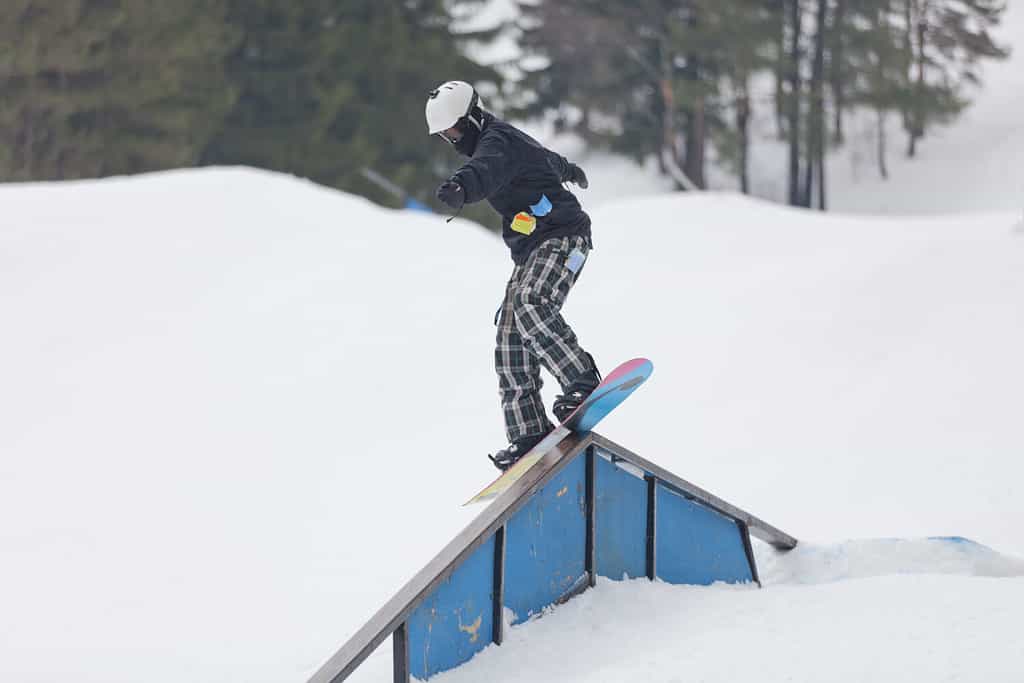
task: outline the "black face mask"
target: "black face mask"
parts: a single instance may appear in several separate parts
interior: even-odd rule
[[[462,135],[459,140],[453,143],[453,145],[457,152],[465,156],[471,157],[476,148],[480,134],[480,130],[473,124],[463,119],[458,123],[458,128]]]

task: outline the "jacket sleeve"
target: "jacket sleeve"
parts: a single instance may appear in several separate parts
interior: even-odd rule
[[[549,165],[558,177],[561,183],[570,180],[570,170],[571,164],[566,158],[550,150],[545,150],[547,153],[547,161]]]
[[[480,141],[478,150],[471,160],[461,167],[453,176],[464,189],[466,202],[470,203],[480,201],[489,197],[507,183],[516,172],[518,161],[513,149],[499,136],[494,135],[486,137]]]

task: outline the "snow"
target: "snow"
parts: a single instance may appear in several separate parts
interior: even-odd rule
[[[1019,598],[1024,590],[1024,564],[962,539],[872,539],[827,546],[803,545],[784,555],[758,545],[763,590],[748,586],[678,587],[642,579],[622,582],[600,581],[595,589],[523,626],[507,627],[505,645],[491,647],[462,667],[430,679],[438,683],[489,680],[511,683],[520,681],[599,682],[645,680],[669,683],[750,680],[810,681],[1018,681],[1024,669],[1024,647],[1019,636]]]
[[[32,683],[68,678],[83,681],[302,681],[479,511],[458,505],[494,473],[483,454],[503,443],[492,365],[493,317],[511,266],[501,242],[470,222],[380,207],[294,178],[246,169],[209,169],[94,182],[0,186],[0,378],[0,634],[0,679]],[[596,249],[565,310],[585,345],[605,368],[639,354],[655,360],[653,379],[602,426],[601,433],[801,539],[799,550],[783,557],[757,544],[765,589],[607,582],[536,621],[510,630],[509,646],[490,649],[443,680],[736,680],[1013,680],[1024,667],[1014,622],[1024,601],[1021,480],[1024,438],[1019,409],[1024,388],[1024,242],[1014,211],[915,219],[822,216],[726,194],[585,200],[594,218]],[[351,680],[389,681],[389,648],[383,647]],[[588,669],[574,669],[568,652],[586,656]],[[961,535],[985,545],[935,539]]]
[[[827,545],[803,543],[792,551],[781,553],[764,546],[758,546],[757,560],[762,583],[769,585],[794,584],[810,585],[894,575],[945,575],[967,577],[1024,577],[1024,561],[1000,554],[989,548],[962,537],[934,537],[922,539],[862,539]]]
[[[812,586],[782,586],[760,590],[747,586],[679,587],[642,580],[603,583],[550,614],[523,627],[512,627],[502,648],[492,646],[464,666],[431,679],[437,683],[457,683],[486,680],[512,683],[543,681],[609,683],[624,681],[671,683],[750,680],[835,682],[869,681],[1019,681],[1024,667],[1024,653],[1019,634],[1019,606],[1006,601],[1008,591],[1020,596],[1024,579],[1002,580],[934,576],[886,577]]]

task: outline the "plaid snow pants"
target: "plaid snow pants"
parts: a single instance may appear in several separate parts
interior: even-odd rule
[[[578,344],[576,336],[560,314],[560,310],[584,263],[589,249],[588,241],[582,237],[549,238],[538,246],[523,265],[516,266],[508,283],[504,299],[496,317],[497,331],[495,362],[507,435],[510,442],[549,431],[553,427],[546,414],[540,392],[542,385],[540,373],[542,365],[558,380],[563,389],[579,376],[593,368],[593,360]]]

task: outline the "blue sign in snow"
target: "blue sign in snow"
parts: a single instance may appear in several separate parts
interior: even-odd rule
[[[405,207],[406,209],[430,213],[433,212],[431,208],[425,204],[413,198],[410,197],[405,200]]]

